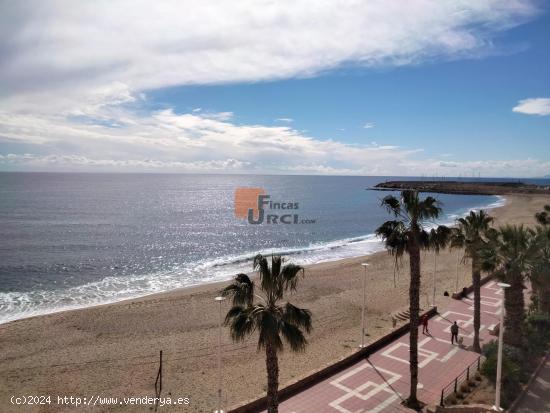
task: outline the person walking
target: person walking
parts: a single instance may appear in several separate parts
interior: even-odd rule
[[[424,334],[429,334],[428,325],[428,317],[426,313],[422,318],[421,322],[422,324],[423,329],[422,332]]]
[[[459,328],[456,321],[454,321],[454,322],[450,329],[451,333],[451,344],[454,344],[455,339],[458,345],[458,336]]]

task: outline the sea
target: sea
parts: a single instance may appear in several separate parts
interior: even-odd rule
[[[391,216],[380,205],[381,199],[392,192],[368,190],[374,185],[397,177],[304,176],[69,173],[7,173],[0,173],[0,323],[37,315],[113,302],[179,288],[230,279],[238,272],[252,272],[252,258],[257,254],[282,254],[290,262],[304,265],[370,254],[384,249],[374,230]],[[472,209],[489,209],[504,205],[502,197],[436,194],[445,211],[437,223],[449,224]],[[235,214],[235,197],[236,189],[260,188],[266,202],[263,223],[250,223],[248,217]]]

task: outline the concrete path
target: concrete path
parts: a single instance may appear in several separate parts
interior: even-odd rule
[[[407,334],[398,340],[383,348],[369,357],[287,400],[281,403],[279,411],[283,413],[334,413],[412,412],[399,403],[408,396],[410,386],[409,373],[409,335]],[[451,299],[445,309],[440,310],[441,314],[432,318],[429,323],[429,335],[419,334],[419,400],[433,405],[439,403],[442,388],[450,382],[470,365],[475,363],[479,355],[450,343],[450,324],[456,320],[461,328],[459,336],[463,337],[463,346],[471,346],[473,334],[473,302],[467,298],[461,301]],[[495,282],[491,281],[482,287],[481,326],[480,334],[483,344],[496,339],[487,331],[498,323],[502,302],[502,291],[497,287]]]
[[[514,413],[533,413],[550,412],[550,357],[547,357],[545,363],[542,367],[537,376],[528,388],[527,392],[514,411]]]

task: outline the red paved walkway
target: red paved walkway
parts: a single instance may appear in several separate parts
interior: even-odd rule
[[[279,410],[281,413],[336,412],[345,413],[412,412],[400,405],[402,398],[407,398],[410,385],[408,360],[409,356],[409,335],[407,334],[397,341],[383,348],[364,360],[281,403]],[[461,328],[459,336],[464,338],[463,346],[471,346],[473,334],[473,303],[470,298],[460,301],[452,300],[441,314],[432,318],[429,324],[430,337],[419,332],[419,399],[430,404],[439,404],[441,388],[446,385],[477,359],[478,354],[450,344],[450,323],[456,320]],[[503,294],[492,280],[481,289],[482,303],[481,325],[480,336],[483,343],[494,339],[487,330],[498,323]]]

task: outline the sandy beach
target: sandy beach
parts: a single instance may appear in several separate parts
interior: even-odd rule
[[[162,407],[158,411],[212,412],[215,407],[217,384],[216,357],[218,310],[214,297],[225,282],[180,290],[112,304],[24,319],[0,325],[0,404],[2,412],[73,412],[77,411],[126,412],[151,411],[151,406],[124,406],[78,407],[57,405],[57,396],[143,397],[153,396],[160,349],[164,355],[162,396],[188,397],[190,402],[188,406]],[[360,340],[361,285],[363,273],[362,262],[368,261],[368,313],[367,328],[370,342],[392,329],[391,313],[407,308],[408,282],[408,259],[403,258],[395,289],[393,284],[394,272],[393,258],[384,252],[373,255],[307,266],[304,278],[290,301],[312,311],[314,326],[306,353],[297,354],[286,351],[280,356],[280,380],[281,386],[354,352]],[[243,401],[262,395],[266,381],[264,354],[257,351],[255,337],[237,345],[229,340],[228,329],[223,329],[224,405],[226,409]],[[497,225],[507,223],[534,224],[533,214],[550,202],[550,197],[541,195],[506,195],[506,206],[490,211]],[[455,291],[458,252],[443,251],[437,259],[437,303],[442,306],[449,298],[443,296],[443,291]],[[434,258],[431,253],[425,253],[422,260],[423,286],[421,304],[427,308],[427,298],[431,298]],[[52,405],[15,406],[9,401],[12,395],[51,395]],[[468,263],[459,266],[459,287],[469,285],[470,271]],[[225,302],[223,310],[227,311],[229,304]]]

